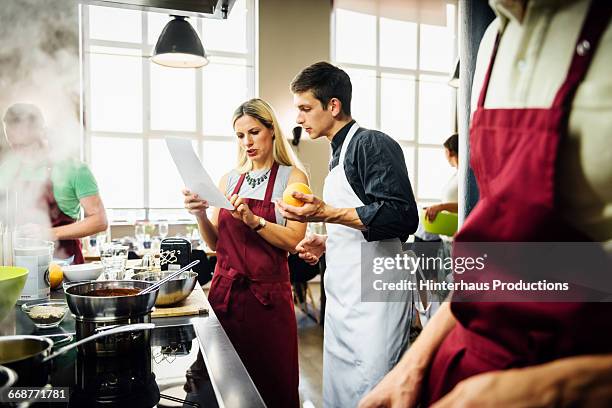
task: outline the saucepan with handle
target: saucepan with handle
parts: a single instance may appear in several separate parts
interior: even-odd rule
[[[18,379],[15,386],[41,386],[47,383],[48,376],[52,368],[51,364],[53,359],[81,345],[99,338],[120,333],[154,329],[155,324],[151,323],[142,323],[115,327],[95,334],[65,346],[53,352],[53,341],[45,337],[29,335],[0,336],[0,364],[13,370],[17,373]]]

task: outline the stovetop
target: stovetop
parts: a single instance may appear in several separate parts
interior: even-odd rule
[[[70,399],[68,403],[49,403],[32,405],[43,407],[82,407],[91,408],[99,406],[128,408],[149,407],[192,407],[187,402],[196,402],[202,407],[216,407],[220,404],[234,408],[264,408],[265,404],[210,305],[206,304],[209,311],[207,315],[157,318],[150,319],[157,326],[151,331],[150,346],[141,346],[127,355],[113,357],[83,358],[74,349],[53,360],[53,367],[49,387],[65,387]],[[50,337],[56,344],[68,335],[76,336],[75,320],[71,314],[67,316],[58,328],[38,330],[17,305],[0,325],[0,336],[11,335],[33,335]],[[63,293],[56,291],[51,294],[51,299],[63,299]]]
[[[49,387],[69,387],[69,402],[58,403],[33,404],[32,407],[127,407],[131,408],[172,407],[218,407],[215,395],[193,327],[189,325],[158,327],[151,332],[151,346],[133,350],[129,355],[98,357],[83,356],[73,350],[53,360],[53,367]]]

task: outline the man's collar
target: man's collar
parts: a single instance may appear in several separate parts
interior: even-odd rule
[[[355,120],[352,120],[348,123],[337,132],[332,139],[331,143],[333,152],[337,149],[342,146],[344,140],[350,129],[355,122]]]
[[[512,20],[520,24],[522,23],[528,8],[536,7],[557,8],[565,3],[566,3],[572,0],[489,0],[489,4],[498,17],[502,20],[502,26],[509,21],[507,20]]]

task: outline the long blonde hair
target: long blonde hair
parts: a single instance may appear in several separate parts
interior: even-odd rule
[[[259,121],[267,128],[273,131],[274,136],[273,143],[273,157],[274,161],[281,165],[290,166],[294,166],[306,173],[301,163],[292,150],[279,125],[273,109],[268,103],[261,99],[255,98],[242,103],[235,111],[233,116],[232,125],[234,126],[236,121],[243,116],[249,116]],[[237,164],[236,169],[239,173],[244,173],[250,171],[253,165],[245,150],[239,147]]]

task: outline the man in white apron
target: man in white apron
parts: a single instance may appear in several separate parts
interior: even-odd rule
[[[303,69],[291,84],[295,104],[299,111],[297,121],[313,140],[324,135],[330,142],[333,150],[329,176],[325,180],[323,200],[315,196],[294,193],[294,197],[307,203],[302,207],[293,207],[281,202],[276,202],[284,217],[305,222],[326,222],[328,236],[314,235],[305,239],[296,248],[303,259],[314,265],[325,251],[327,267],[324,278],[327,299],[325,317],[323,375],[323,398],[325,407],[355,407],[363,395],[375,385],[396,363],[407,346],[412,315],[412,292],[393,293],[393,299],[382,297],[376,302],[363,302],[362,297],[370,299],[372,288],[366,285],[362,288],[362,251],[368,252],[368,256],[385,256],[402,252],[401,245],[418,226],[417,211],[401,148],[393,139],[381,132],[360,128],[350,115],[351,87],[350,79],[344,71],[328,63],[320,62]]]

